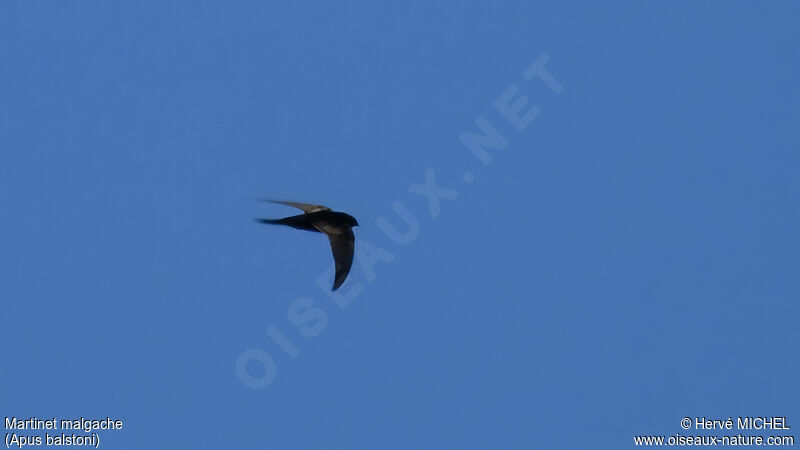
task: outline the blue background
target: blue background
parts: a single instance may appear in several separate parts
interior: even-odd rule
[[[635,434],[691,434],[678,426],[682,416],[786,415],[792,428],[800,428],[798,267],[800,103],[800,6],[791,2],[519,2],[485,5],[464,2],[346,3],[224,2],[0,2],[0,325],[0,416],[122,418],[124,430],[101,433],[101,448],[329,448],[334,449],[627,448]],[[371,280],[357,259],[343,293],[360,283],[363,291],[342,310],[315,281],[332,261],[324,236],[255,224],[251,218],[294,215],[294,209],[251,201],[261,197],[321,203],[358,217],[357,237],[395,256],[375,263]],[[512,83],[543,112],[529,128],[519,132],[494,109],[493,102]],[[482,116],[508,139],[486,168],[458,140]],[[248,389],[236,374],[236,359],[248,348],[261,349],[275,361],[275,379],[266,389]],[[329,319],[320,336],[305,338],[287,316],[289,304],[307,296]],[[375,223],[379,216],[404,229],[391,204],[403,203],[419,222],[419,236],[407,246],[396,245]],[[408,192],[432,166],[439,185],[460,191],[456,200],[441,200],[441,215],[431,218],[426,197]],[[523,70],[544,52],[563,92],[557,95],[539,80],[524,80]],[[293,360],[266,334],[273,325],[299,350]],[[251,376],[264,375],[263,366],[247,364]],[[476,175],[473,184],[461,180],[467,169]]]

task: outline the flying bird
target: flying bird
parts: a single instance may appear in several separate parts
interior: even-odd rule
[[[260,223],[269,224],[286,225],[297,229],[325,233],[329,239],[335,263],[335,278],[332,290],[338,289],[344,282],[351,268],[354,254],[354,234],[351,227],[358,226],[357,220],[350,215],[342,212],[333,211],[327,207],[319,205],[283,201],[267,200],[268,202],[281,204],[301,209],[304,213],[299,215],[278,219],[255,219]]]

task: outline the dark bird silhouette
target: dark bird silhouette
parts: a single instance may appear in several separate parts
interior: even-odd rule
[[[282,219],[256,219],[258,223],[285,225],[298,229],[325,233],[329,239],[335,263],[335,278],[332,290],[338,289],[344,282],[351,268],[354,254],[354,235],[351,227],[359,226],[355,218],[346,213],[333,211],[329,208],[324,206],[294,202],[267,200],[272,203],[282,204],[301,209],[305,212],[299,215],[287,217]]]

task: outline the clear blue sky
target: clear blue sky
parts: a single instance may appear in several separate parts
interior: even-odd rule
[[[634,434],[689,434],[678,426],[683,416],[780,415],[800,430],[799,217],[800,176],[800,7],[794,2],[513,2],[480,6],[469,2],[342,3],[228,2],[1,2],[0,7],[0,343],[0,416],[120,417],[125,429],[101,434],[101,448],[416,449],[628,448]],[[345,309],[328,295],[330,280],[316,281],[331,264],[330,248],[322,235],[255,224],[251,218],[293,215],[291,208],[251,201],[259,197],[321,203],[356,216],[361,252],[341,293],[354,295]],[[463,133],[479,134],[481,117],[506,139],[506,149],[486,149],[493,161],[485,166],[459,139]],[[493,104],[511,87],[509,105],[523,96],[541,112],[520,131]],[[440,214],[432,218],[427,196],[408,191],[412,183],[423,185],[429,167],[440,187],[457,191],[456,199],[439,199]],[[382,217],[400,232],[408,230],[392,206],[397,201],[414,217],[419,230],[400,245],[375,222]],[[542,55],[561,92],[523,72]],[[275,367],[245,360],[244,373],[268,386],[249,388],[236,364],[243,355],[268,355]],[[267,330],[278,331],[293,346],[287,354]]]

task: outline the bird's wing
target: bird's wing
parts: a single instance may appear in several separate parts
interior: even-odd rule
[[[306,213],[311,213],[321,211],[330,211],[331,209],[327,207],[320,205],[309,204],[296,202],[283,201],[271,200],[266,200],[273,203],[281,204],[297,208],[302,210]]]
[[[352,229],[348,229],[342,234],[328,234],[335,263],[335,278],[332,290],[338,289],[344,282],[350,271],[352,264],[354,252],[354,235]]]

